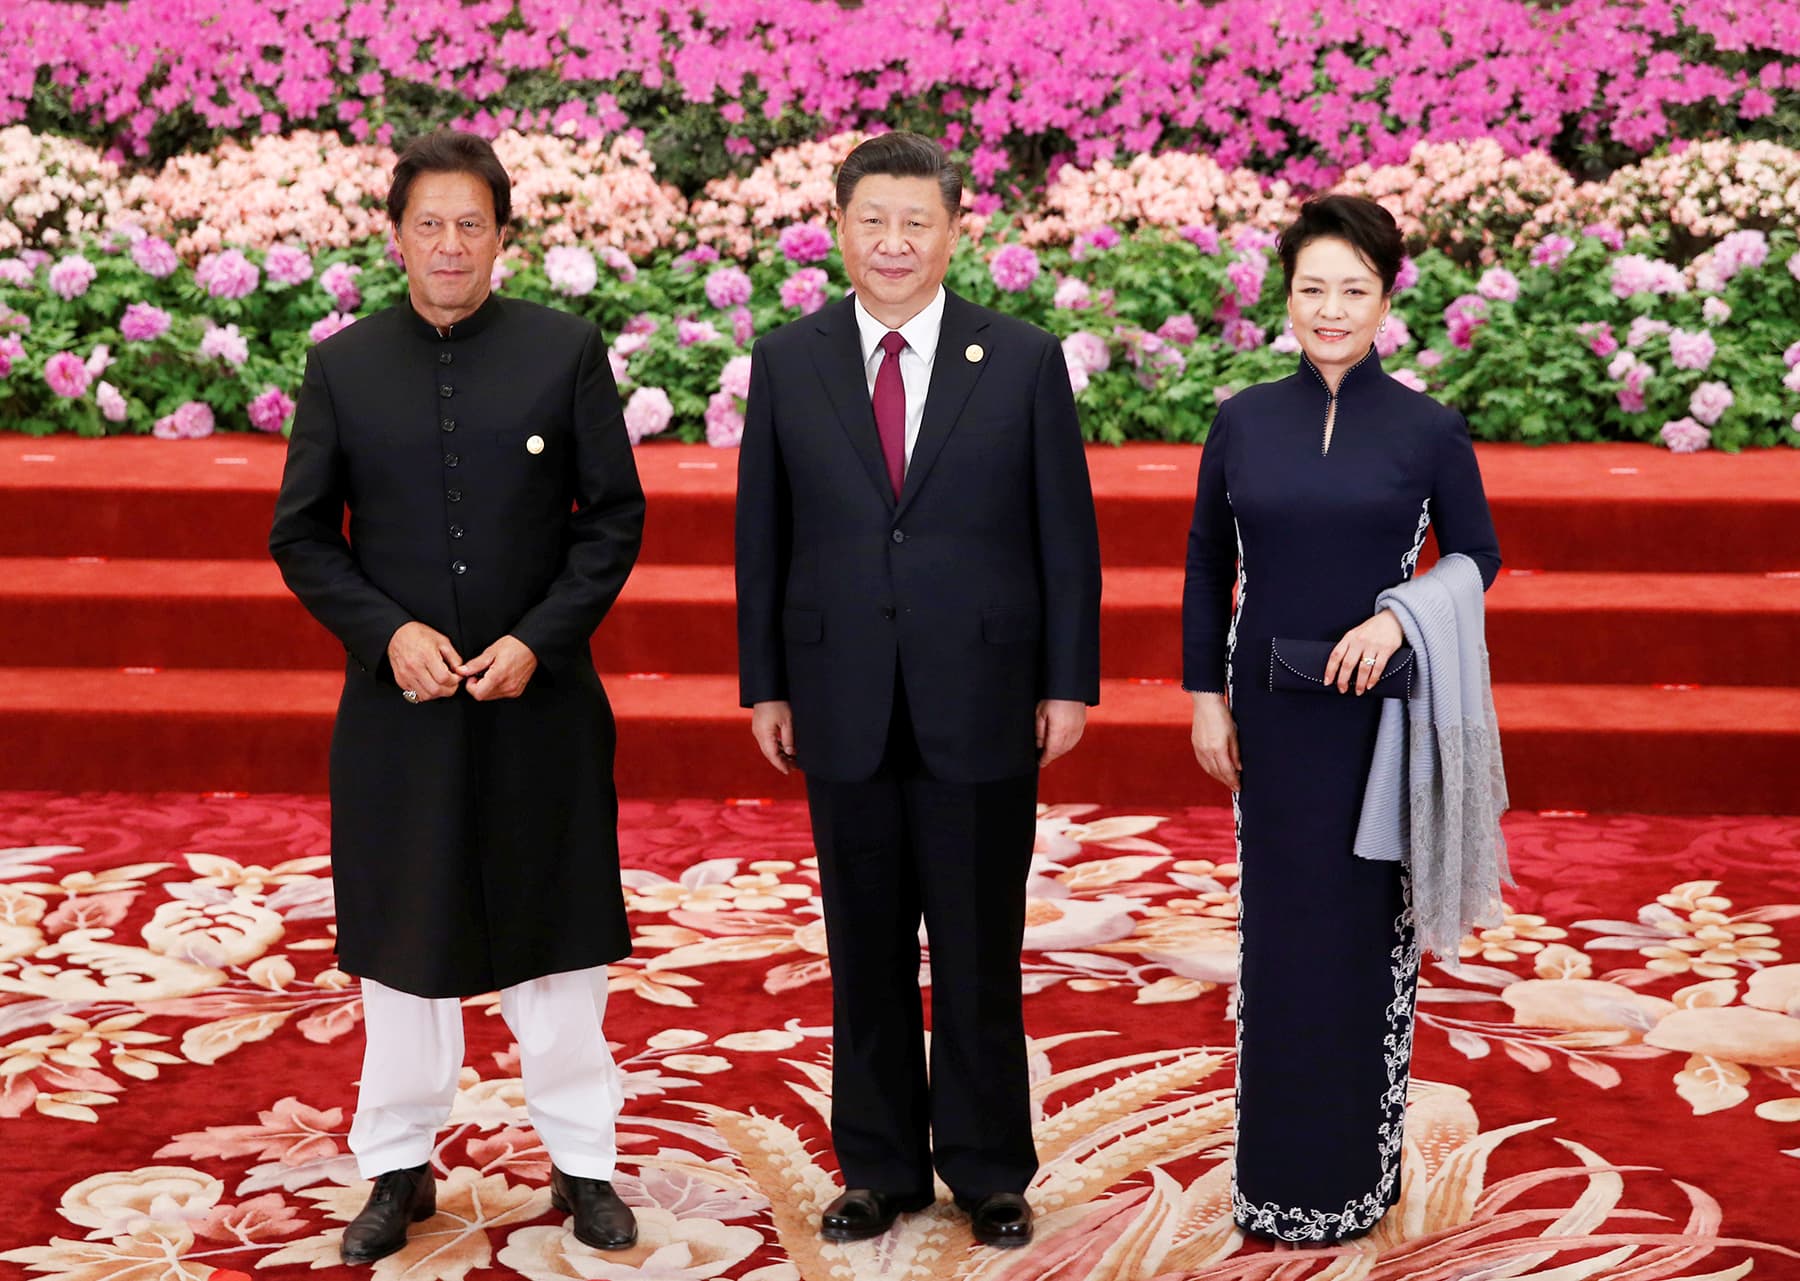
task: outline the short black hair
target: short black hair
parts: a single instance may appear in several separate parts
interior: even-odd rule
[[[835,200],[840,212],[846,209],[859,182],[870,175],[931,178],[937,181],[944,206],[953,219],[960,215],[963,184],[961,172],[936,141],[915,133],[896,131],[875,136],[858,145],[841,164],[836,177]]]
[[[1329,237],[1346,241],[1380,277],[1384,296],[1392,292],[1404,258],[1404,238],[1392,214],[1379,203],[1361,196],[1330,194],[1305,201],[1296,220],[1281,233],[1279,248],[1287,291],[1291,293],[1298,255],[1308,242]]]
[[[390,221],[398,228],[404,215],[412,184],[420,173],[469,173],[484,180],[491,189],[497,228],[506,229],[510,220],[510,179],[490,143],[478,135],[461,131],[442,129],[415,139],[405,147],[396,164],[386,203]]]

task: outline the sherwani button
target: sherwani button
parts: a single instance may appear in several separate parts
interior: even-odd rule
[[[460,560],[453,562],[451,567],[454,573],[461,575],[467,572],[467,567],[466,562]]]
[[[445,418],[440,421],[440,429],[446,433],[455,431],[457,425],[455,420],[451,418]]]
[[[451,489],[445,492],[447,500],[452,503],[459,503],[462,499],[462,491],[459,489]]]
[[[449,528],[450,536],[454,539],[461,539],[465,534],[464,528],[460,525],[453,524]]]
[[[453,357],[452,353],[446,351],[439,354],[439,362],[444,365],[450,365],[453,361]]]
[[[458,455],[454,453],[445,453],[443,461],[446,468],[454,468],[458,466],[460,460]]]
[[[454,388],[447,384],[439,386],[439,392],[441,397],[447,399],[454,395]]]

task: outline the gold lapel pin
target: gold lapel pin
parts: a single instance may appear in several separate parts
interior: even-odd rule
[[[526,446],[527,452],[535,456],[544,452],[546,442],[542,436],[534,434],[527,439]]]
[[[980,344],[970,344],[965,350],[965,357],[971,363],[977,363],[981,362],[985,355],[984,350]]]

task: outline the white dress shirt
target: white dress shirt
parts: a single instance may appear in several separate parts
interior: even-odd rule
[[[899,357],[906,412],[904,456],[909,465],[920,428],[945,306],[945,292],[941,284],[931,302],[897,330],[907,343]],[[870,314],[858,298],[853,305],[860,335],[868,388],[872,398],[878,372],[887,355],[879,344],[890,328]]]

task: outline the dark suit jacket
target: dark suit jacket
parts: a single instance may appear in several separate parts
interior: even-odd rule
[[[588,641],[624,584],[638,551],[645,506],[603,338],[589,321],[542,306],[492,298],[444,339],[404,303],[361,320],[310,351],[269,544],[289,587],[349,652],[331,756],[333,866],[343,968],[420,996],[461,996],[620,959],[631,947],[618,879],[613,718],[593,665]],[[413,706],[404,701],[384,652],[396,628],[417,619],[446,634],[466,660],[509,632],[533,649],[540,666],[520,698],[478,704],[466,692]]]
[[[755,347],[739,470],[736,559],[742,704],[785,699],[793,705],[798,763],[809,775],[831,782],[869,778],[883,758],[899,664],[922,759],[932,775],[949,781],[980,782],[1030,773],[1035,767],[1034,704],[1044,698],[1097,702],[1100,575],[1096,522],[1079,424],[1061,345],[1047,332],[948,294],[920,432],[899,499],[895,500],[880,452],[852,300],[844,300],[762,337]]]

